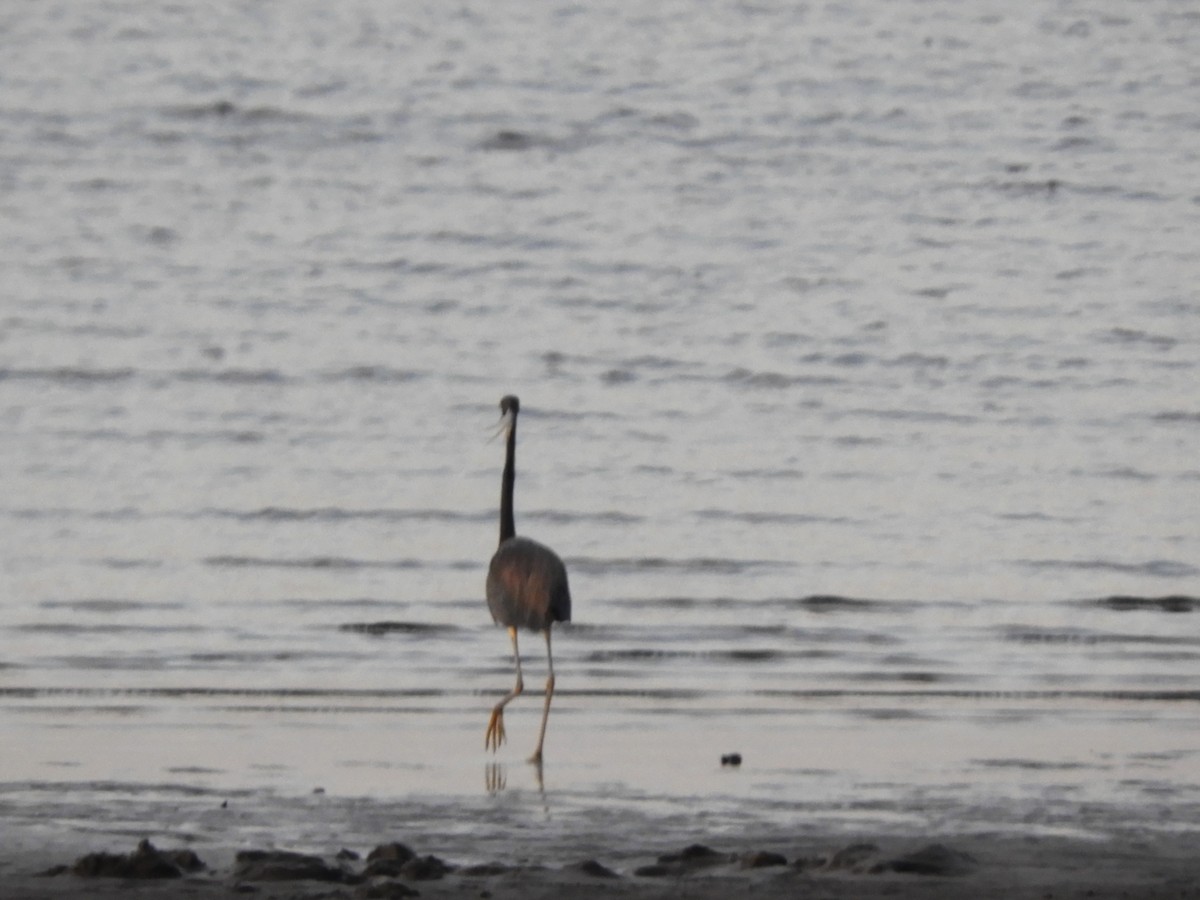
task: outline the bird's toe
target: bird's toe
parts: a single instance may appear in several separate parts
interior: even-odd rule
[[[492,713],[485,736],[485,748],[495,752],[506,739],[502,711],[496,708]]]

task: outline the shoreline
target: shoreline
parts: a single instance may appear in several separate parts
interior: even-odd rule
[[[1200,856],[1196,852],[1196,830],[1170,833],[1132,832],[1099,839],[1014,833],[892,833],[851,837],[824,835],[790,838],[784,835],[692,841],[664,854],[614,842],[603,848],[568,839],[545,853],[514,840],[506,853],[484,863],[468,862],[418,842],[401,844],[383,836],[377,848],[337,846],[336,840],[320,851],[271,848],[249,851],[230,844],[160,841],[137,848],[126,836],[98,835],[74,856],[63,842],[19,858],[0,858],[0,894],[9,900],[72,900],[77,897],[118,896],[144,900],[184,896],[207,900],[248,896],[268,900],[421,896],[450,900],[511,897],[652,898],[685,896],[708,900],[751,893],[766,900],[797,896],[835,898],[1005,898],[1009,897],[1200,898]],[[144,863],[155,855],[176,860],[178,851],[196,860],[196,870],[168,877]],[[118,860],[134,867],[103,869]]]

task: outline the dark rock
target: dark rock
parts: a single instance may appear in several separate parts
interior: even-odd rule
[[[392,860],[404,863],[416,857],[415,852],[405,845],[398,842],[378,845],[370,851],[367,857],[367,862],[373,862],[377,860]]]
[[[329,865],[319,857],[288,851],[271,851],[251,850],[237,852],[234,869],[234,876],[245,881],[258,882],[305,880],[342,883],[356,880],[339,867]]]
[[[368,878],[377,877],[400,877],[406,864],[416,858],[416,854],[407,846],[398,842],[379,845],[371,850],[367,857],[368,864],[364,872],[364,877]]]
[[[489,863],[478,864],[467,867],[462,870],[461,874],[471,877],[491,877],[506,874],[514,870],[514,867],[501,863],[493,862]]]
[[[691,844],[678,853],[662,855],[657,860],[661,863],[687,863],[691,865],[710,865],[728,861],[728,857],[702,844]]]
[[[721,756],[721,765],[726,766],[739,767],[742,762],[742,758],[741,754],[736,752]]]
[[[674,867],[661,864],[652,864],[640,867],[634,870],[634,875],[640,877],[667,877],[678,873],[678,869]]]
[[[742,869],[752,869],[788,865],[785,857],[779,854],[765,851],[756,851],[743,854],[738,862]]]
[[[356,852],[347,848],[343,848],[336,854],[335,858],[340,861],[352,862],[357,861],[362,857]]]
[[[394,860],[382,859],[369,863],[363,871],[363,875],[364,879],[380,878],[396,878],[401,876],[405,863]]]
[[[97,852],[80,857],[71,868],[72,874],[87,878],[103,877],[148,879],[181,878],[183,873],[173,864],[160,858],[145,858],[135,861],[131,855]]]
[[[644,866],[636,870],[634,874],[645,877],[660,877],[668,875],[682,875],[692,871],[728,863],[734,858],[729,855],[724,854],[700,844],[692,844],[677,853],[661,855],[658,859],[656,865]]]
[[[832,870],[844,870],[861,871],[866,863],[876,859],[880,851],[877,845],[870,843],[856,843],[848,846],[833,853],[825,862],[823,867]]]
[[[355,892],[356,896],[368,900],[402,900],[402,898],[419,897],[421,892],[401,882],[388,881],[362,886]]]
[[[132,879],[167,879],[180,878],[185,871],[192,872],[205,868],[204,863],[190,850],[159,851],[147,840],[143,840],[132,854],[91,853],[79,858],[70,869],[73,874],[86,878],[105,877]]]
[[[976,866],[978,862],[970,855],[939,844],[932,844],[913,852],[882,863],[884,870],[927,876],[953,876],[969,874]]]
[[[618,873],[601,864],[595,860],[589,859],[576,864],[573,868],[582,873],[593,877],[613,879],[620,877]]]
[[[174,863],[185,873],[192,873],[207,869],[206,865],[193,851],[186,849],[160,851],[162,855]]]
[[[417,881],[438,880],[454,869],[436,856],[428,855],[423,857],[417,857],[406,862],[401,869],[400,875],[405,878]]]
[[[792,867],[798,870],[802,871],[821,868],[826,865],[828,860],[824,857],[799,857],[792,863]]]

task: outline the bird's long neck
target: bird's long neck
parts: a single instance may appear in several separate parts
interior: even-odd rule
[[[500,512],[500,543],[515,536],[515,529],[513,505],[513,499],[515,476],[516,421],[515,417],[508,432],[507,439],[506,460],[503,472]]]

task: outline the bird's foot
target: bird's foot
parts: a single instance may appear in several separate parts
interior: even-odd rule
[[[485,736],[485,748],[496,752],[500,745],[506,741],[506,735],[503,720],[503,707],[497,706],[492,712]]]

